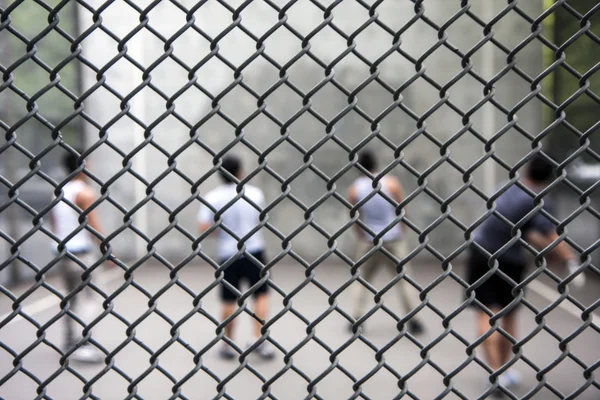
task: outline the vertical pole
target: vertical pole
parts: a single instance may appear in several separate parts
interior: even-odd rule
[[[76,85],[77,90],[76,94],[79,98],[83,94],[85,89],[83,80],[84,80],[81,61],[75,60],[74,62]],[[78,38],[82,31],[83,27],[80,26],[79,4],[75,1],[70,3],[70,7],[72,7],[72,20],[74,21],[73,34],[73,38]],[[83,122],[83,118],[79,118],[76,127],[77,131],[77,146],[82,149],[86,149],[88,144],[87,141],[87,137],[85,134],[85,127]]]
[[[8,234],[12,239],[16,240],[20,237],[19,226],[19,214],[18,205],[13,204],[7,208],[3,214],[5,214],[7,219],[7,228]],[[16,174],[17,163],[13,156],[14,150],[8,148],[3,158],[4,160],[4,176],[12,185],[17,181]],[[22,278],[21,270],[19,268],[19,263],[18,261],[11,264],[9,268],[10,273],[9,278],[11,283],[15,284],[20,282]]]
[[[7,228],[7,232],[10,237],[16,240],[19,236],[19,218],[17,206],[13,205],[7,208],[3,214],[6,218]],[[13,149],[7,149],[2,158],[5,178],[12,184],[16,183],[17,177],[16,171],[17,167],[17,160],[14,159]],[[0,116],[9,126],[11,118],[11,106],[8,94],[9,89],[5,89],[0,95]],[[11,35],[5,35],[2,43],[0,43],[0,60],[8,62],[11,50]],[[13,263],[9,268],[9,279],[11,283],[17,283],[23,278],[18,263]],[[0,9],[5,10],[6,0],[0,0]]]
[[[485,80],[490,80],[495,74],[495,62],[494,45],[488,42],[482,49],[482,74]],[[484,182],[483,184],[484,192],[489,196],[494,193],[496,185],[496,161],[490,158],[483,165],[483,174]],[[496,111],[491,103],[488,102],[483,109],[483,132],[484,136],[487,140],[491,139],[496,132]],[[495,9],[494,5],[495,1],[490,0],[483,3],[484,20],[489,23],[495,16]]]
[[[145,92],[141,91],[131,99],[131,113],[143,122],[145,119]],[[139,38],[137,43],[130,42],[129,49],[129,54],[141,64],[144,65],[144,42],[142,34]],[[146,150],[141,150],[133,159],[133,169],[144,178],[147,176],[146,170],[147,166]],[[146,234],[148,233],[148,221],[147,208],[143,207],[134,214],[134,225],[141,231]],[[133,126],[134,147],[145,141],[143,128],[134,122],[132,122]],[[147,242],[140,237],[136,237],[135,253],[136,257],[140,258],[147,253]],[[142,201],[146,196],[146,186],[138,181],[135,186],[135,200],[136,204]],[[131,76],[135,87],[141,82],[140,78],[140,73],[135,66],[131,65]]]

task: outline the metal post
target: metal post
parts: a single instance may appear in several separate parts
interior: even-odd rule
[[[5,210],[3,214],[6,216],[7,226],[7,234],[16,241],[20,235],[19,228],[19,213],[17,207],[17,205],[13,204]],[[16,161],[14,158],[12,149],[8,149],[4,154],[4,176],[12,185],[17,181],[16,167]],[[19,268],[19,264],[16,262],[10,266],[10,280],[12,284],[19,283],[22,278],[21,270]]]
[[[485,79],[490,80],[495,74],[495,60],[494,47],[490,42],[482,48],[482,74]],[[483,165],[483,172],[484,178],[483,187],[484,191],[488,196],[494,193],[496,185],[496,162],[490,158]],[[483,132],[484,136],[487,140],[491,139],[496,132],[495,111],[494,106],[488,102],[483,109]],[[484,3],[483,9],[484,15],[484,20],[489,23],[494,17],[494,1],[489,1]]]
[[[131,111],[140,121],[145,121],[145,92],[141,90],[131,101]],[[135,171],[143,177],[147,176],[146,169],[147,165],[146,152],[143,148],[133,159],[133,167]],[[144,65],[144,45],[143,36],[141,36],[138,43],[130,43],[128,47],[129,49],[129,54],[141,64]],[[144,233],[148,233],[148,221],[147,208],[144,207],[135,213],[134,218],[135,226]],[[134,146],[136,146],[145,140],[143,128],[134,122],[133,130]],[[146,186],[138,181],[135,186],[135,204],[141,202],[146,196]],[[146,249],[147,245],[146,241],[139,236],[136,241],[136,247],[135,249],[136,257],[140,258],[147,253]],[[135,84],[139,83],[139,72],[135,66],[131,65],[132,82]]]
[[[7,225],[7,233],[11,238],[16,239],[19,237],[19,231],[18,210],[16,205],[12,205],[6,209],[3,215],[6,219]],[[6,179],[13,184],[16,182],[17,178],[16,170],[17,166],[17,162],[14,158],[12,149],[8,149],[3,155],[3,173]],[[10,125],[11,115],[11,106],[9,97],[6,93],[0,96],[0,116],[6,123]],[[5,36],[5,43],[0,43],[0,60],[9,60],[11,48],[11,36]],[[17,263],[13,263],[9,269],[9,274],[11,283],[17,283],[21,280],[22,275]],[[0,6],[4,11],[6,3],[5,0],[0,0]]]
[[[72,16],[74,23],[74,30],[73,34],[74,38],[78,38],[82,31],[79,11],[80,5],[76,2],[71,2],[70,4],[72,8]],[[83,81],[84,77],[83,76],[82,66],[81,62],[77,61],[75,63],[75,69],[77,93],[76,94],[78,97],[82,95],[85,89]],[[76,135],[78,139],[78,143],[77,143],[80,148],[87,148],[87,139],[85,133],[85,127],[83,122],[83,118],[79,118],[77,125],[78,135]]]

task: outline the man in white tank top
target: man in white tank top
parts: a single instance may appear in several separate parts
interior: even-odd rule
[[[80,212],[89,208],[96,199],[92,188],[85,182],[85,174],[81,172],[70,180],[63,188],[64,199],[76,206],[80,210],[75,210],[68,202],[62,201],[55,205],[50,214],[51,231],[62,241],[78,230]],[[91,234],[84,228],[66,242],[66,249],[89,268],[95,261],[93,257],[94,241]],[[75,291],[82,282],[82,274],[86,270],[65,255],[59,265],[60,271],[68,294]],[[89,316],[96,307],[90,299],[92,291],[87,285],[70,300],[70,310],[86,323],[91,322]],[[90,343],[86,343],[71,355],[71,358],[78,361],[95,363],[104,361],[104,354]],[[83,327],[68,316],[63,316],[66,322],[64,344],[66,352],[70,350],[78,344]],[[69,174],[75,172],[79,167],[76,155],[69,153],[63,159],[63,166]],[[87,216],[89,226],[98,232],[102,234],[96,211],[91,211]],[[53,254],[57,254],[58,243],[52,241]]]
[[[234,234],[233,235],[221,228],[214,231],[218,238],[218,257],[221,265],[227,262],[238,253],[238,240],[250,234],[260,223],[260,212],[244,198],[240,198],[223,212],[221,216],[223,225]],[[259,320],[266,321],[269,309],[268,298],[269,287],[267,283],[261,283],[260,268],[246,256],[242,255],[224,270],[224,280],[236,289],[242,292],[241,283],[246,280],[251,288],[259,283],[253,294],[255,301],[254,311]],[[204,196],[204,200],[218,212],[228,205],[237,195],[237,184],[226,174],[222,173],[221,177],[224,183]],[[246,253],[259,263],[266,264],[265,251],[265,244],[262,233],[259,229],[244,241]],[[223,320],[229,318],[237,308],[238,295],[224,284],[221,284],[221,291],[220,296],[223,303]],[[242,176],[242,170],[241,161],[235,156],[226,156],[223,161],[222,168],[239,180]],[[261,190],[247,183],[244,187],[244,194],[248,199],[262,210],[265,206],[264,194]],[[200,232],[204,232],[210,229],[215,223],[213,210],[206,206],[202,206],[199,213]],[[263,359],[270,359],[274,357],[274,349],[267,340],[253,351]],[[224,343],[219,353],[222,358],[229,359],[235,358],[237,354],[228,344]],[[233,339],[234,320],[225,326],[225,334],[228,338]],[[255,340],[261,337],[262,323],[255,321],[254,328]],[[249,345],[256,343],[251,341]]]
[[[359,211],[360,219],[373,233],[378,234],[388,228],[397,217],[394,205],[377,193],[361,206]],[[376,271],[380,268],[386,268],[393,276],[397,276],[396,264],[379,251],[370,256],[359,268],[361,277],[371,284]],[[392,226],[383,234],[384,247],[396,257],[401,260],[408,254],[406,244],[403,238],[403,232],[401,224],[397,223]],[[357,179],[350,188],[348,194],[348,201],[354,205],[366,198],[375,190],[371,178],[364,176]],[[356,320],[362,317],[365,305],[369,309],[375,305],[371,295],[371,304],[369,300],[369,291],[359,283],[355,283],[353,295],[354,304],[353,315]],[[404,196],[400,182],[395,178],[388,175],[381,180],[382,186],[381,190],[398,203],[403,202]],[[358,237],[357,254],[356,260],[360,259],[373,248],[373,236],[355,223]],[[411,288],[405,279],[401,279],[396,284],[406,314],[413,310],[414,306],[407,292]],[[376,171],[377,165],[374,155],[368,151],[364,151],[359,157],[359,163],[373,175],[377,175]],[[408,327],[413,334],[420,334],[423,330],[423,324],[414,317],[409,322]]]

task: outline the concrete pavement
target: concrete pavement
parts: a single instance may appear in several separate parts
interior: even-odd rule
[[[339,364],[359,380],[377,366],[374,350],[357,340],[338,356]],[[330,367],[329,353],[314,341],[310,341],[293,356],[293,364],[311,379],[316,378]],[[558,341],[543,330],[523,347],[523,355],[542,369],[562,356]],[[565,397],[585,383],[583,368],[568,358],[546,374],[547,381]],[[465,345],[450,335],[431,348],[427,356],[446,372],[450,372],[468,359]],[[442,374],[426,364],[408,380],[408,388],[415,397],[428,400],[438,397],[445,389]],[[386,363],[404,376],[422,361],[419,347],[404,336],[385,353]],[[130,343],[115,356],[115,366],[134,381],[151,367],[149,352],[134,343]],[[171,337],[169,324],[154,312],[136,327],[135,336],[153,352],[158,351]],[[157,365],[167,371],[171,379],[182,380],[195,366],[191,352],[175,342],[160,356]],[[42,343],[23,359],[23,366],[43,381],[60,368],[58,352]],[[328,297],[311,282],[292,299],[293,307],[312,322],[328,309]],[[334,311],[316,326],[316,336],[332,349],[338,349],[351,338],[345,318]],[[289,312],[271,328],[271,337],[289,351],[306,338],[306,325]],[[215,338],[215,325],[200,314],[196,314],[180,327],[180,337],[198,351]],[[468,398],[477,398],[485,392],[487,373],[473,361],[452,379],[453,386]],[[174,285],[159,298],[157,308],[174,321],[178,321],[193,309],[192,296]],[[0,329],[0,342],[20,353],[36,339],[36,329],[27,321],[20,319]],[[130,285],[114,301],[114,310],[132,323],[148,310],[148,297]],[[379,348],[386,346],[397,334],[394,320],[380,309],[367,321],[364,336]],[[366,399],[392,399],[399,394],[397,378],[385,369],[381,369],[361,386]],[[317,384],[317,395],[324,399],[347,399],[353,395],[352,380],[335,368]],[[271,385],[271,397],[281,399],[305,399],[308,394],[306,380],[290,369]],[[262,381],[246,368],[230,380],[224,389],[234,399],[255,399],[261,397]],[[589,367],[600,360],[599,334],[589,327],[569,344],[569,350]],[[145,399],[169,399],[172,395],[173,381],[155,369],[137,385],[137,397]],[[83,382],[65,370],[46,387],[46,398],[65,400],[82,398]],[[93,395],[101,399],[125,399],[129,394],[127,380],[111,369],[92,386]],[[448,316],[463,300],[460,285],[448,278],[430,293],[430,302]],[[95,329],[93,337],[111,352],[125,341],[127,327],[115,317],[109,315]],[[0,387],[0,397],[7,400],[35,399],[39,385],[20,371]],[[217,396],[217,382],[201,369],[182,386],[182,394],[189,399],[211,399]],[[134,281],[154,296],[170,279],[167,268],[157,265],[149,265],[134,274]],[[287,294],[304,280],[304,269],[287,259],[273,268],[273,279]],[[181,271],[179,279],[196,294],[213,282],[213,270],[205,265],[188,265]],[[556,308],[544,320],[553,330],[564,338],[581,325],[581,320],[563,308]],[[27,299],[36,320],[43,324],[59,311],[57,303],[43,289]],[[316,279],[331,291],[338,289],[349,276],[349,268],[325,263],[316,269]],[[418,314],[425,323],[427,332],[416,338],[426,347],[444,331],[440,317],[425,308]],[[219,360],[216,346],[202,358],[202,365],[224,380],[239,364]],[[452,321],[454,331],[470,342],[476,340],[473,310],[467,309]],[[521,360],[515,364],[524,381],[513,393],[520,399],[537,385],[534,370]],[[250,365],[268,380],[284,368],[283,356],[267,363],[251,355]],[[442,274],[438,266],[416,264],[410,273],[423,287]],[[523,308],[519,313],[520,340],[537,328],[533,313]],[[590,280],[582,292],[573,294],[589,305],[596,300],[600,282]],[[219,320],[218,290],[213,290],[203,299],[203,309]],[[244,347],[250,335],[250,317],[243,315],[239,320],[236,342]],[[72,367],[86,379],[93,379],[104,367],[71,363]],[[57,322],[46,331],[46,339],[57,345],[61,344],[63,325]],[[121,274],[98,283],[108,293],[112,293],[124,282]],[[13,357],[0,349],[0,378],[12,370]],[[526,297],[541,311],[551,300],[529,289]],[[384,303],[397,313],[401,310],[397,294],[391,291],[384,296]],[[600,399],[600,390],[591,385],[578,399]],[[351,308],[350,293],[347,289],[339,298],[339,306],[348,312]],[[282,309],[282,297],[274,292],[272,316]],[[553,399],[558,397],[546,388],[532,398]],[[390,278],[383,270],[374,284],[381,289]],[[0,315],[10,312],[11,303],[4,297],[0,302]],[[54,276],[50,282],[57,287],[63,287]],[[462,276],[461,266],[457,264],[456,271]],[[451,392],[446,398],[460,398]]]

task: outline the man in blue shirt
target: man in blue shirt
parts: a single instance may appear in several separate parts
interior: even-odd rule
[[[502,252],[498,253],[513,237],[511,233],[512,226],[493,215],[487,218],[476,231],[474,240],[490,254],[498,256],[499,269],[518,284],[522,281],[526,267],[525,255],[521,245],[517,243]],[[516,299],[512,292],[514,286],[507,282],[496,272],[475,289],[475,298],[496,314]],[[497,212],[512,223],[516,224],[528,215],[535,207],[533,197],[514,184],[496,200]],[[558,239],[554,224],[539,212],[521,228],[522,235],[528,242],[543,248]],[[483,344],[484,352],[489,366],[495,371],[509,361],[511,354],[511,343],[495,331]],[[547,186],[552,177],[553,167],[540,157],[536,157],[527,165],[526,176],[521,182],[534,193],[539,193]],[[489,256],[472,245],[467,266],[467,282],[472,285],[482,278],[490,271]],[[563,241],[554,248],[554,253],[567,264],[570,274],[579,268],[574,251]],[[501,319],[501,326],[511,337],[516,337],[516,314],[513,309]],[[489,317],[483,310],[478,309],[478,333],[480,337],[490,330]],[[516,371],[510,369],[500,377],[500,384],[506,387],[517,385],[519,379]],[[576,285],[582,285],[585,279],[582,272],[572,281]],[[551,210],[544,198],[544,210]]]

